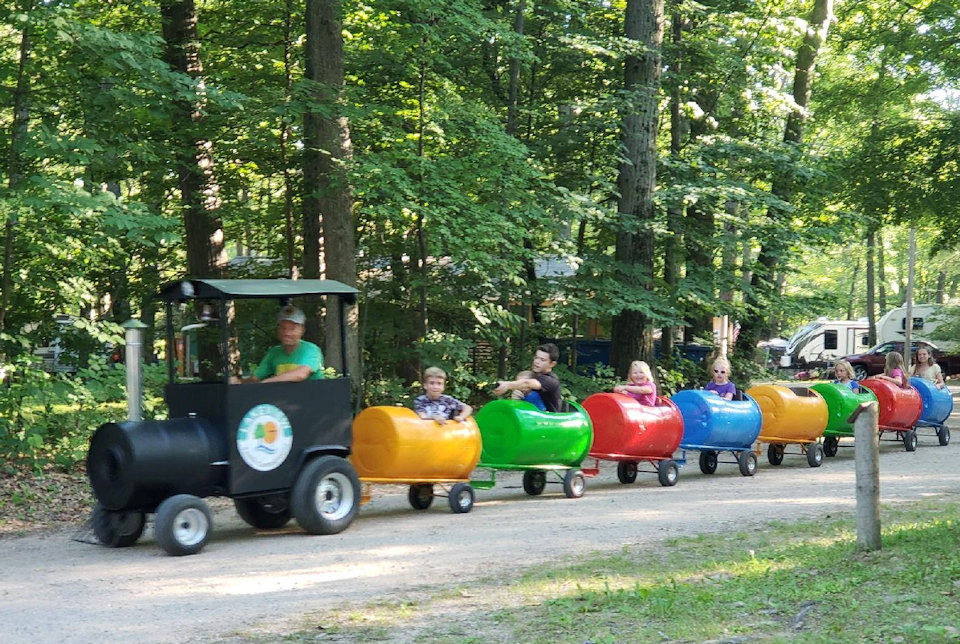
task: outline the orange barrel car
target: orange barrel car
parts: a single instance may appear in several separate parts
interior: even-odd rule
[[[848,384],[837,383],[819,383],[810,387],[823,398],[827,406],[829,416],[826,428],[823,433],[823,448],[825,456],[832,457],[837,454],[840,438],[854,437],[854,427],[848,420],[859,405],[865,402],[876,402],[876,396],[868,388],[861,388],[859,393],[854,393]]]
[[[915,426],[922,413],[922,402],[919,392],[913,387],[902,388],[894,383],[884,380],[870,377],[860,382],[861,387],[865,387],[874,393],[878,402],[878,417],[879,431],[881,439],[885,433],[896,433],[899,439],[902,439],[906,451],[915,451],[918,441]]]
[[[677,406],[666,397],[658,397],[656,406],[644,406],[628,395],[612,393],[599,393],[589,396],[583,403],[583,407],[589,416],[593,425],[593,442],[588,455],[595,460],[595,468],[583,468],[584,475],[595,476],[599,473],[599,460],[616,461],[618,477],[622,484],[632,483],[636,480],[639,463],[651,464],[662,486],[674,486],[678,477],[678,467],[672,456],[679,445],[683,434],[683,419]]]
[[[365,409],[356,416],[353,422],[353,448],[350,458],[362,483],[409,484],[408,500],[413,508],[423,510],[430,506],[435,496],[447,496],[450,508],[455,513],[466,513],[472,509],[475,494],[468,480],[481,455],[481,441],[478,427],[472,417],[460,422],[451,420],[441,424],[433,420],[424,420],[409,408],[400,407],[376,406]],[[444,493],[435,494],[435,486],[439,486]]]
[[[761,431],[758,437],[759,442],[768,444],[767,456],[770,464],[776,466],[782,463],[788,445],[800,445],[800,454],[805,454],[809,467],[819,467],[822,463],[824,454],[823,449],[818,440],[823,433],[828,423],[828,409],[824,400],[817,392],[805,387],[790,388],[778,385],[757,385],[746,391],[757,403],[760,408],[762,421]]]

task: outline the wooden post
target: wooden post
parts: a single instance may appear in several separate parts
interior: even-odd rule
[[[877,403],[872,401],[860,404],[847,421],[854,423],[855,450],[857,551],[870,551],[882,549],[879,501],[879,453],[878,412]]]
[[[913,362],[912,354],[913,328],[913,296],[915,273],[916,243],[915,240],[915,229],[911,228],[909,234],[908,277],[906,291],[906,300],[905,323],[904,327],[905,339],[903,355],[904,359],[904,364],[903,369],[904,373],[909,374],[910,367]]]

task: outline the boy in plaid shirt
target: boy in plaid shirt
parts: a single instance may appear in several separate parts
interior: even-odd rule
[[[471,415],[473,410],[470,406],[448,395],[443,394],[446,378],[446,372],[438,367],[428,367],[423,374],[423,384],[425,392],[414,400],[414,410],[421,418],[434,420],[440,424],[444,424],[448,420],[462,421]]]

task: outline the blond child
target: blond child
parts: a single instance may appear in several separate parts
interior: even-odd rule
[[[713,392],[727,400],[732,400],[736,392],[736,385],[729,380],[731,366],[729,362],[724,358],[717,358],[713,364],[713,378],[704,388],[704,390]]]
[[[860,393],[860,385],[854,378],[855,375],[851,364],[845,360],[839,360],[835,366],[835,378],[834,383],[849,386],[854,393]]]
[[[446,374],[444,370],[438,367],[428,367],[423,374],[423,385],[425,393],[417,397],[414,401],[414,410],[421,418],[434,420],[440,424],[444,424],[448,420],[453,420],[461,422],[471,415],[473,410],[470,406],[448,395],[442,394],[445,388]]]
[[[640,404],[648,406],[656,406],[657,398],[657,389],[652,377],[651,369],[646,362],[637,360],[631,363],[628,375],[628,383],[621,385],[613,386],[613,392],[629,396],[637,400]]]
[[[903,370],[904,362],[902,355],[898,352],[892,351],[886,355],[884,373],[874,376],[875,378],[888,381],[896,384],[902,388],[908,387],[908,380]]]

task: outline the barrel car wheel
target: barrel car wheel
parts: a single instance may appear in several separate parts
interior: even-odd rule
[[[312,534],[337,534],[349,526],[357,514],[361,492],[359,479],[352,465],[345,459],[330,455],[315,458],[305,465],[298,476],[291,494],[291,506],[293,515],[304,530]]]
[[[940,446],[946,446],[949,444],[951,435],[950,434],[950,429],[945,425],[938,429],[937,434]]]
[[[281,528],[288,523],[292,515],[288,496],[284,494],[270,494],[252,497],[234,498],[234,504],[238,515],[249,525],[258,529],[268,530]]]
[[[821,445],[817,442],[806,445],[806,455],[809,467],[819,467],[822,463],[824,456],[824,451]]]
[[[756,473],[757,467],[757,459],[755,454],[749,450],[741,451],[738,457],[738,462],[740,473],[744,476],[752,476]]]
[[[832,457],[836,455],[838,451],[839,438],[834,436],[829,436],[824,438],[823,447],[824,455],[828,457]]]
[[[204,547],[212,527],[212,515],[208,506],[201,498],[187,494],[181,494],[167,498],[158,506],[155,518],[154,531],[158,545],[167,553],[174,556],[183,556],[197,553]]]
[[[581,470],[568,470],[565,474],[563,480],[563,491],[568,498],[579,498],[583,496],[585,488],[585,480]]]
[[[662,486],[672,486],[676,485],[678,478],[678,467],[674,460],[664,460],[658,462],[658,477],[659,481]]]
[[[638,469],[637,463],[633,461],[622,461],[618,463],[617,469],[617,473],[619,481],[624,484],[629,484],[634,483],[637,477]]]
[[[409,486],[408,495],[408,501],[413,508],[419,510],[425,510],[431,506],[434,498],[434,489],[432,484],[414,484]]]
[[[134,544],[142,534],[145,524],[145,513],[137,511],[117,511],[109,510],[97,501],[94,506],[91,518],[91,526],[96,537],[106,547],[128,547]]]
[[[699,464],[701,471],[705,474],[712,474],[716,472],[718,461],[717,453],[711,450],[701,451],[699,458]]]
[[[523,475],[523,489],[528,495],[535,496],[540,495],[544,490],[546,483],[546,473],[542,470],[526,470]]]
[[[903,432],[903,438],[904,446],[906,451],[911,452],[916,451],[918,442],[917,434],[915,428],[907,431]]]
[[[771,465],[776,466],[782,464],[784,457],[784,446],[777,444],[769,444],[767,453],[768,461]]]
[[[474,501],[474,492],[472,486],[467,483],[460,482],[453,485],[450,490],[448,498],[449,505],[453,513],[468,513],[472,509]]]

